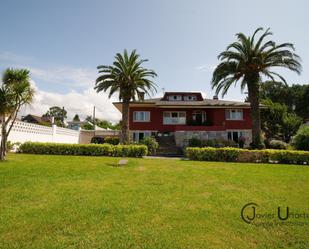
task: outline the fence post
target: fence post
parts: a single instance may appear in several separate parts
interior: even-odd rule
[[[55,142],[56,138],[57,126],[56,124],[52,124],[52,142]]]

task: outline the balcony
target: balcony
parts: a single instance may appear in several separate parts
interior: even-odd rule
[[[186,125],[189,126],[212,126],[213,124],[214,123],[210,120],[203,121],[201,120],[187,120]]]
[[[186,123],[186,118],[184,117],[163,117],[163,124],[166,125],[185,125]]]

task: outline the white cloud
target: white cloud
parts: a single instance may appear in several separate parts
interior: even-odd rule
[[[41,80],[48,83],[58,84],[63,85],[75,87],[86,87],[93,86],[95,82],[97,75],[97,71],[84,68],[77,68],[65,66],[63,67],[57,67],[45,69],[41,68],[33,67],[28,67],[31,73],[32,77],[37,80]]]
[[[0,50],[0,66],[5,67],[26,68],[30,70],[31,76],[33,78],[37,81],[45,83],[51,83],[54,85],[66,86],[67,87],[83,89],[93,86],[98,75],[96,69],[82,68],[75,67],[62,65],[48,68],[33,66],[34,59],[30,57],[23,56],[6,51],[2,52]]]
[[[1,53],[0,51],[0,61],[1,63],[6,62],[7,64],[7,62],[15,64],[16,63],[28,63],[32,61],[33,59],[30,57],[23,56],[19,55],[6,51],[2,51]]]
[[[56,106],[63,107],[67,110],[68,114],[68,120],[72,119],[75,114],[79,114],[79,116],[83,119],[88,115],[92,115],[94,105],[96,108],[96,117],[102,119],[111,121],[116,122],[120,120],[121,116],[120,112],[113,106],[112,102],[118,100],[116,95],[109,100],[107,93],[96,93],[93,88],[89,88],[81,92],[72,91],[67,93],[58,93],[42,91],[36,87],[34,82],[32,82],[36,90],[35,99],[31,106],[26,107],[21,111],[21,115],[29,114],[29,113],[41,116],[43,114],[52,106]]]
[[[197,65],[196,70],[201,71],[208,71],[213,72],[216,67],[216,65],[204,64],[199,66],[198,67]]]

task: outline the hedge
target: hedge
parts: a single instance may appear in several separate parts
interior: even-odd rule
[[[69,144],[49,143],[31,142],[27,142],[20,145],[19,150],[20,153],[35,154],[61,155],[74,155],[97,156],[103,156],[126,157],[141,157],[147,155],[148,151],[147,146],[143,145],[122,145],[100,144]]]
[[[272,149],[260,150],[253,150],[233,148],[229,147],[223,148],[213,148],[209,147],[199,148],[187,147],[185,151],[186,156],[191,160],[210,161],[217,161],[240,162],[255,162],[272,163],[295,164],[309,164],[309,152],[305,151],[287,150],[276,150]]]

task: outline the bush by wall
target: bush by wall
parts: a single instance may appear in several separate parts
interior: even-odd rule
[[[238,147],[238,144],[232,140],[216,139],[212,139],[202,140],[198,138],[194,137],[188,140],[188,146],[191,147],[213,147],[217,148],[224,147]]]
[[[146,145],[148,149],[149,154],[152,155],[156,155],[156,152],[159,146],[159,145],[155,138],[153,137],[146,137],[139,143]]]
[[[112,144],[113,145],[118,145],[120,141],[118,137],[110,137],[108,136],[104,138],[104,143]]]
[[[127,157],[141,157],[147,155],[148,151],[147,146],[143,145],[122,145],[100,144],[67,144],[49,143],[27,142],[22,144],[21,144],[19,148],[19,152],[23,153],[32,154],[37,154],[60,155],[74,155],[97,156],[104,156]]]
[[[286,143],[280,140],[278,140],[272,139],[274,140],[270,140],[268,146],[268,148],[273,149],[284,149],[284,150],[289,148],[289,145]]]
[[[307,125],[301,126],[294,138],[292,143],[295,148],[299,150],[304,150],[309,151],[309,126]]]
[[[195,137],[192,137],[192,138],[188,140],[188,145],[191,147],[202,147],[202,140]]]
[[[185,153],[187,157],[192,160],[209,161],[217,161],[240,162],[254,162],[273,163],[298,164],[309,164],[309,152],[305,151],[287,150],[275,150],[271,149],[261,150],[253,150],[232,148],[228,147],[224,148],[210,148],[212,147],[197,148],[187,147]]]

